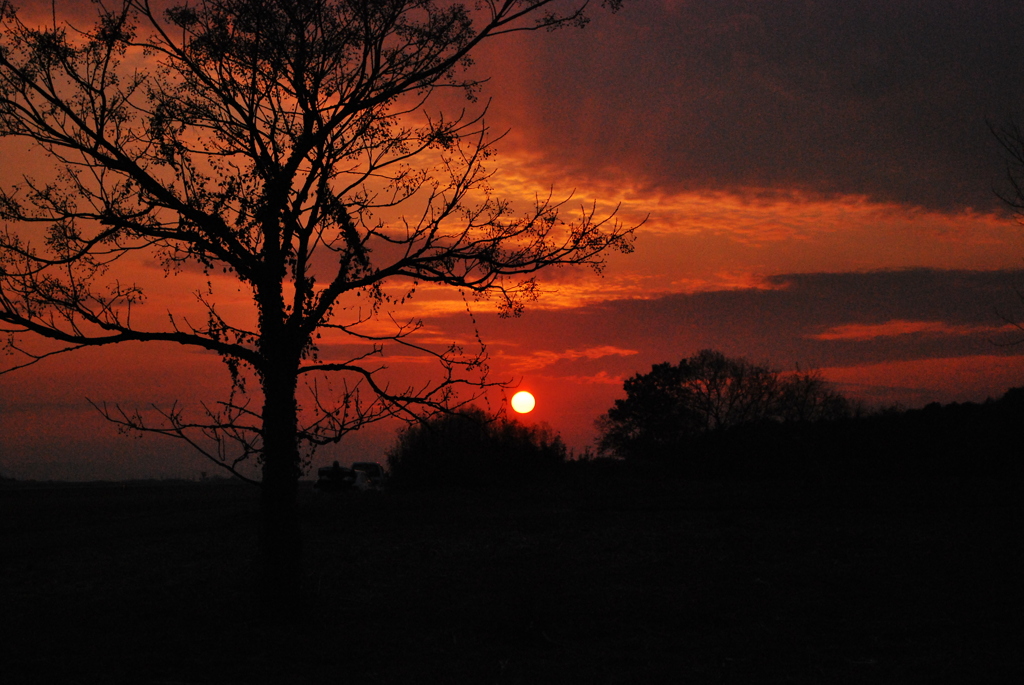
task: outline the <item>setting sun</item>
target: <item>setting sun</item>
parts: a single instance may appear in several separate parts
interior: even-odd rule
[[[511,405],[514,411],[518,413],[523,414],[531,412],[535,407],[536,402],[534,396],[530,393],[526,391],[519,391],[511,399]]]

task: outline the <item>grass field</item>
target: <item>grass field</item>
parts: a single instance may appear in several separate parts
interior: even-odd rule
[[[1020,482],[812,486],[800,483],[715,484],[650,477],[621,478],[582,474],[527,492],[392,492],[327,496],[302,492],[306,572],[302,604],[288,622],[269,624],[258,619],[251,600],[256,492],[235,483],[182,483],[8,486],[0,490],[2,639],[0,680],[5,683],[653,683],[1019,683],[1024,642]]]

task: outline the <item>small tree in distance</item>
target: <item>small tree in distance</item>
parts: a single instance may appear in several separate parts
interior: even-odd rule
[[[598,422],[600,451],[628,458],[655,458],[679,455],[689,440],[714,431],[767,422],[812,422],[849,416],[851,404],[814,373],[796,373],[784,375],[766,366],[753,364],[743,359],[729,358],[715,350],[704,350],[676,364],[664,363],[654,365],[649,373],[635,375],[624,382],[626,398],[618,400]]]
[[[127,427],[184,439],[220,466],[244,478],[243,465],[257,461],[262,492],[261,537],[268,579],[281,588],[296,579],[299,550],[296,511],[297,481],[312,449],[380,419],[397,416],[409,419],[458,405],[458,388],[481,388],[485,354],[421,342],[418,323],[395,313],[420,283],[435,284],[494,299],[505,314],[514,316],[536,293],[535,272],[560,264],[600,266],[603,252],[630,249],[631,230],[586,208],[567,221],[561,203],[542,198],[522,213],[489,191],[486,162],[494,150],[481,114],[448,116],[429,107],[437,89],[463,90],[471,99],[479,83],[464,72],[473,50],[485,40],[507,33],[583,24],[585,3],[568,0],[213,0],[175,5],[160,13],[146,0],[97,5],[98,22],[86,31],[58,21],[39,27],[24,23],[10,1],[0,2],[0,135],[24,138],[53,163],[53,178],[30,179],[0,193],[0,216],[12,225],[0,231],[0,317],[8,351],[21,355],[7,371],[76,349],[133,341],[175,343],[216,353],[231,371],[232,393],[196,417],[174,405],[155,418],[132,408],[102,406],[105,416]],[[142,319],[145,294],[128,257],[146,252],[172,275],[189,268],[208,275],[203,291],[177,298],[183,309]],[[392,348],[435,359],[439,374],[430,382],[412,386],[387,379],[381,357]],[[244,312],[218,305],[218,296],[238,290],[249,300]],[[319,348],[321,333],[334,344],[329,354]],[[57,347],[33,344],[42,337]],[[337,378],[331,395],[327,376]]]

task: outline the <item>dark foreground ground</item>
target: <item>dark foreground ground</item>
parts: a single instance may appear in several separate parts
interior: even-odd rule
[[[572,480],[524,493],[454,493],[392,492],[334,497],[303,493],[307,572],[303,603],[292,620],[276,625],[259,620],[250,600],[256,494],[238,483],[4,487],[0,492],[0,632],[0,681],[7,683],[654,683],[1021,683],[1024,610],[1021,487],[1017,482],[992,482],[827,486],[796,483],[722,484],[579,473]]]

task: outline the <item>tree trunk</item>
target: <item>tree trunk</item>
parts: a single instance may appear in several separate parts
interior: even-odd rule
[[[262,582],[262,598],[267,608],[276,613],[289,610],[297,599],[301,559],[301,543],[297,512],[297,491],[300,468],[297,435],[296,373],[285,363],[282,368],[272,368],[265,373],[263,380],[264,402],[263,413],[264,449],[263,454],[260,526],[260,543]]]

